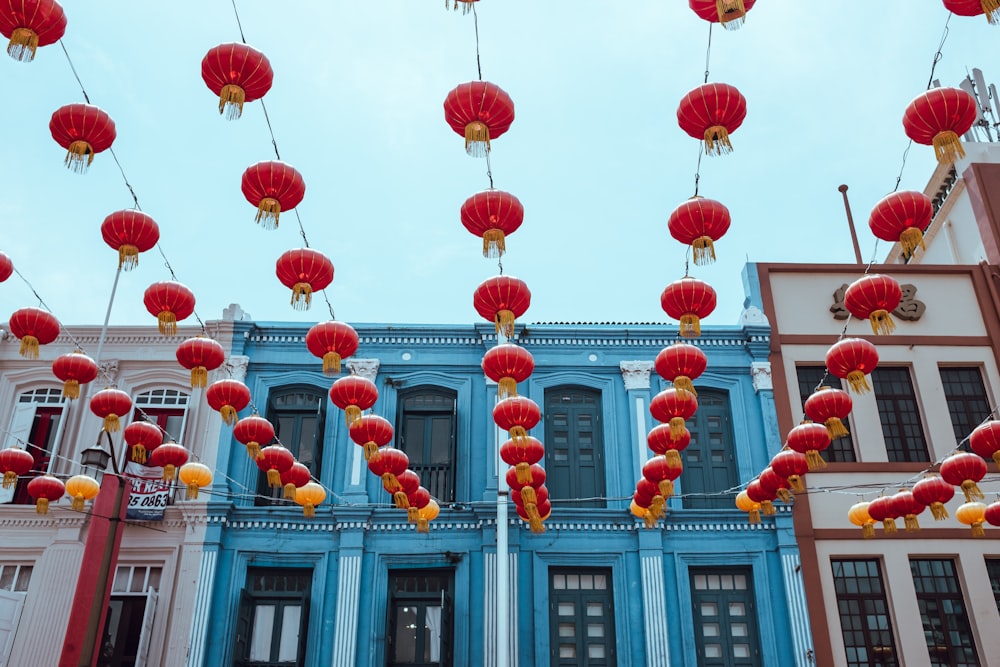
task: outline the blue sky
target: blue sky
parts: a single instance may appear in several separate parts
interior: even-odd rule
[[[523,227],[508,239],[504,271],[528,282],[533,304],[523,321],[668,321],[658,304],[662,287],[684,274],[685,248],[667,235],[666,216],[692,193],[699,144],[678,129],[676,103],[704,77],[708,27],[679,0],[481,0],[478,9],[483,77],[507,90],[517,107],[514,125],[492,147],[495,185],[518,196],[527,210]],[[450,88],[477,77],[473,16],[445,10],[440,0],[270,2],[237,0],[247,42],[266,53],[275,71],[274,86],[265,99],[283,159],[303,172],[308,190],[299,208],[311,245],[332,258],[337,274],[328,293],[339,319],[359,323],[473,323],[472,290],[497,269],[458,220],[463,200],[488,186],[484,161],[470,158],[443,119],[442,102]],[[865,225],[872,205],[893,188],[907,142],[899,120],[908,101],[924,90],[948,14],[938,0],[851,0],[823,5],[795,0],[761,0],[740,31],[712,30],[710,80],[735,84],[749,100],[746,122],[733,136],[734,154],[702,159],[700,194],[722,201],[733,214],[732,229],[717,245],[718,263],[691,270],[719,292],[719,307],[705,324],[733,324],[744,300],[739,271],[749,261],[854,262],[838,186],[847,182],[866,261],[876,242]],[[200,76],[200,60],[211,46],[241,39],[230,1],[157,3],[106,0],[64,3],[69,22],[64,42],[93,103],[110,113],[117,125],[116,151],[144,210],[159,221],[162,247],[179,278],[196,293],[200,317],[214,320],[234,301],[259,320],[312,322],[328,317],[321,301],[304,313],[291,309],[288,292],[273,275],[276,256],[301,243],[293,214],[283,215],[278,231],[261,230],[238,185],[247,165],[274,157],[260,104],[248,104],[240,121],[225,121]],[[84,177],[62,167],[63,151],[48,135],[48,118],[58,106],[84,100],[60,47],[53,44],[27,64],[0,57],[3,187],[0,203],[0,245],[66,326],[101,323],[116,268],[116,254],[101,241],[100,222],[111,212],[133,203],[110,153],[101,154]],[[1000,31],[980,18],[953,17],[935,78],[955,86],[973,66],[984,68],[988,82],[1000,79],[990,65]],[[142,255],[139,269],[123,274],[111,319],[114,324],[156,324],[141,303],[145,287],[169,276],[156,251]],[[922,190],[935,165],[930,147],[912,147],[900,187]],[[0,318],[36,300],[16,275],[0,286]]]

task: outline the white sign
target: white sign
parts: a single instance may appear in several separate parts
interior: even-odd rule
[[[131,461],[126,464],[125,474],[131,479],[131,489],[126,516],[130,520],[153,521],[161,521],[168,502],[170,487],[162,478],[162,467],[149,467]]]

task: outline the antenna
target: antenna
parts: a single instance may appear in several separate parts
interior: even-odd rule
[[[986,133],[987,141],[992,142],[992,133],[990,129],[990,124],[986,117],[991,111],[989,96],[989,92],[982,71],[977,68],[973,68],[972,73],[972,77],[976,94],[979,101],[978,108],[978,122]]]
[[[977,103],[976,106],[976,121],[963,136],[963,141],[970,142],[977,142],[980,140],[979,135],[979,129],[983,122],[982,110]],[[959,88],[968,94],[974,99],[976,97],[973,83],[968,76],[959,83]]]
[[[999,98],[995,84],[990,84],[989,88],[995,111],[995,117],[997,121],[994,125],[996,127],[1000,127],[1000,96]]]

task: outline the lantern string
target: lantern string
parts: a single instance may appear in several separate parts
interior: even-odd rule
[[[902,163],[892,193],[897,192],[901,183],[910,150],[913,145],[913,141],[912,139],[908,142],[907,146],[902,155]]]
[[[701,164],[704,151],[701,142],[698,142],[698,152],[695,179],[694,195],[693,196],[697,197],[699,193],[700,171]]]
[[[239,14],[235,0],[232,0],[232,4],[237,25],[240,34],[241,40],[244,44],[247,44],[246,40],[242,26]]]
[[[487,175],[490,185],[490,189],[494,189],[494,184],[491,163],[490,154],[488,150],[486,154]]]
[[[84,98],[88,105],[91,103],[90,99],[80,78],[70,56],[62,39],[60,38],[59,43],[64,53],[69,65],[70,69],[79,85]]]
[[[478,26],[478,15],[475,2],[472,2],[471,6],[474,20],[474,28],[476,44],[476,58],[478,78],[481,82],[483,80],[481,63],[480,52],[480,40]]]
[[[709,67],[711,50],[712,30],[713,23],[708,21],[708,35],[705,66],[704,79],[703,83],[707,84],[709,79],[710,71]]]
[[[925,90],[930,90],[933,83],[935,69],[939,61],[943,58],[943,54],[942,50],[949,34],[949,24],[952,17],[953,13],[949,11],[938,48],[933,58],[929,79]]]
[[[114,151],[113,147],[109,147],[108,151],[112,156],[115,162],[118,167],[126,187],[129,191],[133,199],[135,205],[135,209],[139,211],[143,211],[139,203],[136,193],[128,179],[115,151]]]

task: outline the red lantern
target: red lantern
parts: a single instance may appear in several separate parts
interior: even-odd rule
[[[924,193],[913,191],[902,191],[889,194],[877,203],[871,212],[868,224],[872,232],[877,238],[890,242],[899,242],[905,257],[909,258],[918,246],[925,248],[923,233],[931,223],[934,212],[932,201]]]
[[[721,23],[726,30],[736,30],[744,23],[746,12],[752,8],[757,0],[689,0],[689,6],[700,18],[713,23]]]
[[[881,522],[884,530],[886,534],[897,533],[897,527],[895,523],[896,514],[892,496],[881,496],[870,502],[868,509],[869,515],[875,522]]]
[[[922,503],[916,498],[912,492],[906,489],[902,489],[891,497],[893,506],[893,514],[898,517],[903,517],[906,532],[914,532],[919,530],[919,525],[917,516],[926,509],[926,505]]]
[[[523,507],[530,504],[539,505],[549,501],[549,493],[544,485],[541,485],[536,488],[531,486],[525,486],[520,490],[512,489],[510,493],[512,502],[516,505]]]
[[[996,24],[1000,23],[1000,0],[944,0],[944,7],[956,15],[971,17],[972,16],[985,15],[990,24]]]
[[[661,492],[658,484],[644,477],[640,477],[636,485],[636,490],[633,496],[633,500],[638,506],[648,510],[648,516],[643,516],[646,527],[653,527],[656,523],[665,513],[666,502],[666,498]]]
[[[523,492],[524,488],[529,486],[537,489],[545,483],[546,479],[546,474],[543,467],[537,464],[531,464],[529,467],[529,474],[525,476],[528,481],[522,481],[519,477],[516,467],[512,467],[508,469],[505,475],[505,479],[509,487],[514,490],[518,490]]]
[[[115,124],[108,114],[97,107],[87,104],[70,104],[57,109],[52,115],[49,126],[53,139],[68,152],[64,160],[67,167],[77,173],[84,173],[93,161],[94,155],[110,148],[116,137]]]
[[[228,425],[234,425],[238,418],[237,413],[247,407],[251,400],[251,392],[245,384],[237,380],[231,379],[222,379],[213,383],[206,388],[205,397],[207,402],[212,409],[219,412],[224,422]]]
[[[1000,500],[999,500],[987,506],[984,515],[984,519],[991,525],[996,526],[1000,526]]]
[[[0,283],[5,281],[14,273],[14,268],[13,263],[9,256],[2,252],[0,252]]]
[[[288,469],[280,474],[280,482],[283,488],[283,499],[295,500],[296,496],[296,490],[311,482],[311,474],[308,468],[301,463],[296,462]]]
[[[819,453],[829,447],[831,439],[826,427],[822,424],[811,422],[803,422],[790,430],[786,440],[787,446],[791,449],[805,455],[809,470],[824,467],[826,464]]]
[[[505,343],[490,348],[485,354],[482,361],[482,367],[486,376],[498,384],[498,398],[505,398],[517,395],[517,383],[526,380],[533,372],[534,364],[532,355],[524,348],[511,343]]]
[[[114,212],[106,217],[101,226],[101,231],[104,241],[113,249],[117,250],[119,254],[119,267],[126,271],[133,269],[138,265],[138,254],[154,248],[159,239],[159,227],[152,217],[138,210],[129,209]]]
[[[225,43],[210,49],[202,61],[202,77],[209,89],[219,97],[219,113],[226,112],[226,118],[230,120],[240,118],[244,103],[251,102],[264,96],[271,87],[273,80],[273,71],[267,58],[260,52],[246,44],[238,43]]]
[[[548,519],[551,513],[551,503],[547,502],[536,505],[528,505],[524,507],[515,506],[519,518],[529,524],[530,529],[533,534],[539,534],[545,531],[543,523]]]
[[[147,460],[147,454],[153,451],[163,443],[164,436],[159,426],[146,420],[136,420],[123,429],[123,439],[130,449],[130,460],[144,465]]]
[[[103,419],[103,430],[110,432],[118,431],[120,427],[120,418],[129,414],[132,407],[132,400],[126,392],[110,387],[99,391],[90,398],[90,409],[97,416]]]
[[[661,294],[661,306],[668,316],[679,321],[679,332],[682,337],[699,337],[701,332],[700,320],[708,316],[714,311],[717,301],[716,292],[708,283],[692,277],[685,277],[668,285]]]
[[[654,418],[663,423],[669,424],[673,438],[680,438],[685,428],[685,421],[693,416],[697,410],[698,404],[694,395],[689,392],[681,392],[675,389],[667,389],[658,393],[650,402],[649,411]]]
[[[419,516],[419,510],[427,506],[431,499],[430,495],[426,488],[420,486],[413,492],[407,495],[408,507],[407,506],[409,523],[417,523]]]
[[[524,210],[520,201],[512,194],[498,190],[492,189],[478,193],[467,199],[461,208],[460,218],[463,225],[470,233],[483,238],[483,257],[500,258],[505,252],[505,237],[517,230],[523,222]]]
[[[761,486],[772,498],[776,497],[787,503],[791,502],[790,485],[789,481],[778,474],[768,465],[759,475],[758,480]]]
[[[23,62],[29,62],[33,60],[38,47],[53,44],[60,40],[64,34],[67,23],[62,7],[54,0],[4,0],[0,5],[0,33],[10,40],[6,51],[13,59]]]
[[[239,442],[246,446],[248,454],[251,458],[255,459],[259,456],[262,446],[268,445],[275,437],[274,427],[268,420],[258,415],[251,415],[237,421],[233,429],[233,437]]]
[[[163,468],[163,474],[162,479],[169,482],[175,478],[176,470],[188,462],[189,455],[186,449],[182,446],[174,442],[166,442],[155,448],[149,457],[149,465],[153,467],[159,467]]]
[[[445,0],[445,4],[446,10],[450,5],[453,10],[457,10],[459,6],[461,6],[463,15],[468,13],[474,9],[473,4],[471,4],[480,0]]]
[[[521,396],[512,396],[499,401],[495,406],[492,413],[494,421],[498,427],[509,432],[511,439],[516,441],[527,437],[527,431],[535,427],[541,419],[541,414],[539,406],[529,398]]]
[[[845,338],[834,344],[827,352],[825,361],[828,370],[835,376],[847,381],[851,389],[856,393],[866,393],[871,390],[865,376],[873,371],[877,365],[879,360],[877,349],[873,344],[863,339],[853,338]]]
[[[691,441],[691,433],[685,426],[678,436],[674,434],[673,430],[669,424],[660,424],[653,428],[647,436],[647,446],[656,454],[665,456],[669,466],[677,468],[682,468],[680,452],[687,448]]]
[[[357,333],[350,325],[337,321],[332,320],[318,323],[309,329],[305,338],[306,345],[311,354],[323,360],[323,374],[330,376],[339,374],[341,370],[341,361],[355,353],[359,345],[359,338]]]
[[[948,518],[948,513],[945,506],[955,496],[955,488],[939,476],[931,475],[917,482],[912,488],[912,492],[917,501],[930,508],[935,520],[942,520]]]
[[[191,371],[191,388],[197,388],[206,387],[208,372],[217,368],[225,361],[225,351],[222,345],[213,339],[203,336],[196,336],[186,340],[178,346],[175,355],[180,365]]]
[[[685,391],[697,395],[692,381],[700,376],[707,368],[707,357],[697,346],[679,342],[663,348],[656,358],[655,367],[658,374],[664,379],[672,382],[674,388],[681,392]]]
[[[276,229],[279,224],[280,212],[294,209],[303,199],[305,192],[305,184],[301,173],[288,164],[278,161],[263,161],[250,166],[242,175],[241,188],[245,198],[259,209],[255,220],[265,229]]]
[[[766,516],[772,516],[776,514],[776,510],[773,503],[777,498],[777,491],[763,486],[758,478],[749,483],[746,489],[747,496],[754,502],[759,504],[761,513]]]
[[[845,391],[827,386],[822,386],[808,397],[804,405],[804,411],[807,418],[813,422],[823,423],[826,427],[831,439],[839,438],[850,434],[842,422],[849,416],[853,406],[853,402],[849,394]]]
[[[508,440],[501,445],[499,453],[502,460],[509,465],[514,467],[517,478],[523,484],[532,484],[533,480],[531,469],[531,464],[537,464],[545,456],[543,443],[530,435],[516,440]]]
[[[184,320],[194,312],[195,304],[195,297],[192,291],[180,283],[173,281],[161,281],[151,285],[144,291],[144,304],[148,312],[157,317],[159,330],[161,334],[168,336],[176,335],[177,329],[177,322]]]
[[[384,487],[392,493],[403,489],[397,478],[406,471],[409,463],[407,455],[401,450],[390,447],[378,449],[368,460],[368,467],[371,472],[381,478]]]
[[[696,265],[712,264],[716,258],[714,242],[720,239],[730,227],[731,217],[727,208],[719,202],[711,199],[695,196],[678,206],[670,215],[667,222],[670,235],[676,240],[692,247],[693,260]]]
[[[363,448],[365,460],[369,461],[375,454],[378,448],[388,444],[393,439],[393,428],[390,422],[381,416],[369,414],[364,415],[351,425],[349,429],[349,435],[352,441]]]
[[[914,142],[925,145],[934,145],[936,159],[942,163],[952,163],[965,155],[960,139],[976,122],[978,108],[974,96],[959,88],[933,88],[919,95],[907,106],[902,120],[905,133]],[[988,0],[994,4],[997,0]]]
[[[255,460],[259,469],[267,474],[269,488],[282,488],[281,474],[288,471],[295,463],[295,458],[289,450],[280,444],[273,444],[261,449],[260,453]]]
[[[776,474],[788,481],[792,490],[796,492],[805,492],[805,487],[802,477],[810,470],[805,455],[790,449],[784,449],[772,458],[770,466]]]
[[[30,453],[23,449],[15,446],[0,450],[0,472],[3,476],[2,488],[7,489],[11,487],[17,482],[18,476],[24,475],[31,471],[34,464],[34,458]]]
[[[65,493],[65,487],[62,481],[51,475],[41,475],[30,480],[26,488],[29,495],[36,500],[36,512],[39,514],[47,514],[50,503],[58,501]]]
[[[693,90],[683,97],[677,111],[677,118],[680,126],[690,137],[705,141],[705,152],[709,155],[721,155],[732,151],[729,135],[740,127],[746,115],[746,99],[735,87],[722,83],[706,83]]]
[[[495,322],[496,332],[509,339],[514,336],[515,319],[524,314],[530,305],[530,299],[531,295],[526,283],[514,277],[501,275],[489,279],[480,284],[475,291],[473,304],[477,312],[488,321]]]
[[[71,400],[78,398],[80,393],[80,385],[90,383],[97,377],[99,369],[95,361],[78,349],[72,353],[62,355],[54,360],[52,365],[53,373],[58,379],[64,382],[62,395]]]
[[[378,399],[378,390],[374,382],[359,375],[351,375],[340,378],[334,382],[329,391],[331,401],[339,408],[345,412],[348,427],[362,417],[363,411],[371,408]]]
[[[968,452],[955,452],[943,461],[940,468],[940,475],[944,481],[954,486],[961,487],[965,495],[967,502],[971,502],[984,499],[984,495],[978,486],[977,482],[983,479],[987,472],[987,465],[981,456]]]
[[[992,420],[979,425],[975,428],[970,436],[970,448],[977,454],[986,459],[991,459],[1000,466],[1000,421]]]
[[[651,458],[643,465],[642,472],[643,477],[657,485],[661,495],[666,499],[673,495],[674,491],[673,481],[679,477],[682,471],[680,469],[673,467],[666,461],[665,457],[657,456]]]
[[[313,292],[322,290],[332,283],[334,276],[334,267],[332,263],[324,254],[309,248],[300,248],[287,251],[276,261],[276,274],[281,283],[292,290],[291,305],[297,310],[307,310],[311,303],[311,296]]]
[[[20,340],[19,354],[23,357],[36,360],[39,356],[39,346],[51,343],[58,337],[60,330],[60,325],[57,319],[50,313],[39,308],[27,307],[15,311],[9,319],[8,328],[11,334]]]
[[[860,319],[869,319],[874,335],[889,335],[896,327],[889,313],[898,307],[902,297],[902,293],[899,283],[890,276],[875,274],[868,274],[851,283],[846,290],[843,303],[847,310]]]
[[[415,493],[420,486],[420,480],[419,475],[411,470],[407,469],[402,473],[396,476],[396,481],[398,486],[398,490],[392,491],[383,484],[386,491],[392,494],[395,505],[399,509],[409,509],[409,495]]]
[[[485,157],[490,149],[490,142],[500,136],[508,130],[514,119],[514,105],[508,94],[494,84],[483,81],[476,81],[460,85],[448,93],[444,105],[445,120],[456,133],[465,137],[466,153],[474,157]]]

